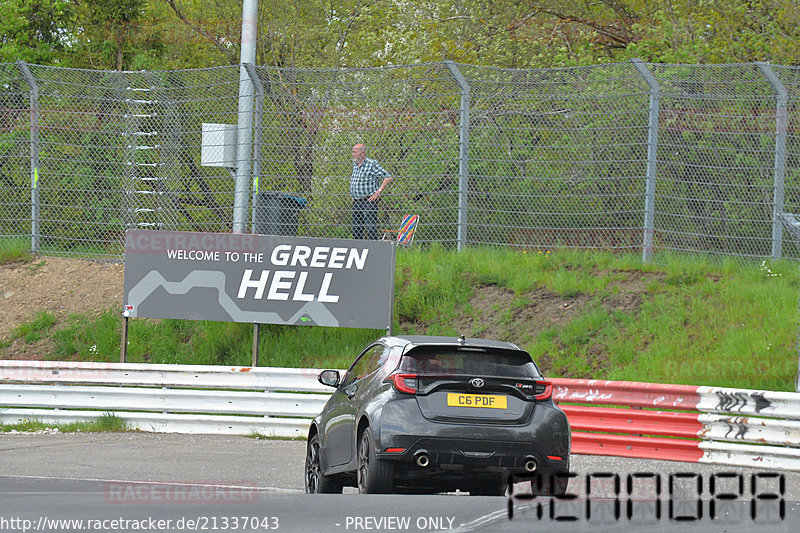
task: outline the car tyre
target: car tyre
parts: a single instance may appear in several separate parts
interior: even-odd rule
[[[359,493],[374,494],[385,494],[391,492],[393,484],[394,465],[387,461],[381,460],[377,458],[374,446],[374,438],[370,427],[366,427],[361,436],[358,449],[357,476],[357,484]]]
[[[473,485],[469,491],[471,496],[505,496],[508,486],[507,478],[504,476],[494,479],[484,480]]]
[[[322,493],[342,493],[343,489],[343,484],[335,477],[323,475],[320,457],[320,451],[321,447],[320,442],[319,435],[315,434],[308,440],[305,467],[305,492],[309,494]]]

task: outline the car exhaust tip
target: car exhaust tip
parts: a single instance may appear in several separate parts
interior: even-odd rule
[[[421,451],[416,453],[414,457],[415,458],[415,462],[419,467],[424,468],[430,465],[430,458],[426,452]]]
[[[523,467],[526,472],[531,473],[537,470],[538,466],[538,465],[535,459],[531,457],[527,457],[524,461],[523,463]]]

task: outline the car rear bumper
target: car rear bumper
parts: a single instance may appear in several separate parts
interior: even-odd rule
[[[398,436],[393,439],[393,445],[389,449],[401,449],[405,451],[386,452],[386,447],[377,455],[382,459],[405,462],[423,469],[464,470],[477,470],[507,473],[523,473],[564,471],[568,468],[569,456],[546,456],[534,443],[524,442],[463,439],[459,438],[438,438],[407,436]]]
[[[377,454],[380,459],[406,463],[410,467],[433,473],[441,470],[452,471],[457,470],[529,474],[534,472],[544,474],[567,471],[569,467],[570,431],[566,417],[563,412],[551,403],[537,405],[530,420],[525,425],[483,425],[436,422],[424,418],[415,401],[402,401],[388,402],[383,408]],[[423,456],[422,462],[418,461]]]

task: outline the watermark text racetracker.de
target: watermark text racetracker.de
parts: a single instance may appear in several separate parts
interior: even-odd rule
[[[149,517],[139,518],[107,518],[65,519],[42,516],[37,519],[4,516],[0,516],[0,531],[11,533],[74,531],[109,532],[118,531],[162,532],[199,531],[271,531],[280,530],[280,522],[277,517],[271,516],[238,515],[224,516],[198,516],[165,519]]]
[[[106,502],[114,504],[200,504],[213,503],[236,504],[246,504],[257,503],[259,496],[259,491],[257,485],[251,482],[215,482],[206,481],[202,482],[164,483],[129,482],[107,482],[104,487],[104,498]]]

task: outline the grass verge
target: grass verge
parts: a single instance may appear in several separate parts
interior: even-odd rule
[[[25,263],[33,261],[34,257],[30,252],[30,241],[25,239],[15,238],[11,239],[7,238],[0,241],[0,265],[2,265],[19,262]]]
[[[108,413],[98,418],[90,421],[61,424],[48,423],[35,419],[31,419],[12,424],[0,424],[0,433],[8,433],[12,431],[27,432],[32,432],[50,429],[56,429],[63,433],[88,432],[123,432],[129,429],[126,422],[118,416]]]
[[[774,390],[793,390],[797,370],[798,288],[800,277],[796,263],[782,261],[757,264],[711,263],[699,258],[674,257],[659,265],[642,264],[638,256],[564,251],[521,251],[472,248],[457,252],[436,245],[398,250],[395,280],[394,332],[398,334],[431,334],[480,336],[515,342],[530,352],[548,376],[641,381]],[[128,360],[132,362],[250,366],[253,325],[202,321],[137,319],[130,322]],[[262,367],[346,368],[367,343],[385,333],[380,330],[262,325],[260,343]],[[43,314],[16,332],[17,338],[48,334],[54,348],[42,357],[56,360],[119,361],[121,321],[116,308],[96,317],[72,316],[53,326]],[[0,358],[7,348],[0,346]]]

